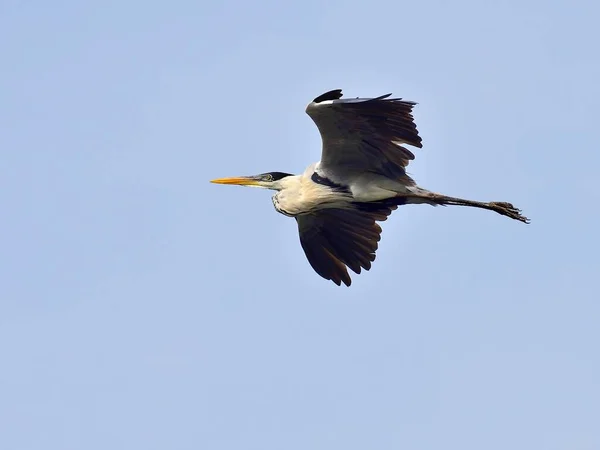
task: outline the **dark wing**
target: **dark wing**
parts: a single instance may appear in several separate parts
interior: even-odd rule
[[[307,106],[306,111],[318,128],[322,138],[323,145],[320,167],[325,175],[331,175],[335,178],[342,179],[354,173],[369,171],[394,179],[400,179],[406,176],[405,168],[415,155],[401,145],[406,144],[421,148],[421,140],[412,115],[412,110],[416,103],[396,98],[388,98],[391,94],[375,98],[341,99],[342,95],[341,90],[334,90],[319,96]]]
[[[296,217],[302,247],[311,266],[322,277],[333,282],[339,286],[342,282],[347,286],[351,286],[351,280],[346,267],[358,274],[364,269],[369,270],[375,257],[382,229],[375,221],[385,221],[392,211],[396,209],[396,205],[384,203],[356,203],[354,209],[324,209],[317,212]]]

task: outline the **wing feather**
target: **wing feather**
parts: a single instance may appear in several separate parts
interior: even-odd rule
[[[325,209],[309,214],[296,216],[299,232],[301,245],[312,268],[322,277],[333,282],[339,286],[342,282],[347,286],[351,286],[351,280],[347,268],[358,274],[363,270],[369,270],[376,257],[376,252],[381,236],[381,228],[375,221],[384,221],[397,206],[390,204],[385,204],[366,207],[372,210],[361,210],[361,204],[355,204],[353,209]]]
[[[412,112],[416,103],[398,98],[389,98],[391,94],[373,98],[342,99],[341,90],[334,90],[319,96],[307,106],[306,111],[316,125],[321,135],[323,144],[320,167],[326,175],[341,178],[356,173],[372,172],[389,178],[402,180],[410,184],[414,183],[406,174],[405,168],[415,155],[402,145],[407,144],[418,148],[422,148],[422,140],[418,133]]]

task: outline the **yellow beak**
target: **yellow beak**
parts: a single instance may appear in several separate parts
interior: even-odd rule
[[[226,178],[222,178],[211,180],[211,183],[221,184],[236,185],[242,185],[255,186],[260,183],[253,177],[228,177]]]

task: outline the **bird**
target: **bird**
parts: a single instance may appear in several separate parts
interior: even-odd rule
[[[382,229],[378,222],[383,222],[400,206],[411,204],[426,204],[434,206],[456,205],[490,210],[523,223],[531,221],[509,202],[481,202],[443,195],[420,187],[406,172],[407,165],[416,157],[406,146],[422,148],[422,142],[413,115],[416,102],[391,97],[392,93],[370,98],[343,98],[342,89],[335,89],[318,96],[307,105],[305,111],[317,127],[322,141],[321,160],[310,165],[299,175],[283,172],[269,172],[251,176],[241,176],[213,179],[211,183],[263,188],[277,191],[271,198],[276,212],[296,219],[301,246],[310,265],[319,276],[340,286],[350,286],[352,282],[348,269],[357,274],[371,269],[381,237]]]

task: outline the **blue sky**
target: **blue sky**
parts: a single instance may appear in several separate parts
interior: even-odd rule
[[[100,2],[3,0],[0,4],[0,154],[0,250],[0,448],[17,450],[118,449],[480,449],[592,450],[600,448],[600,333],[598,203],[600,68],[597,21],[600,8],[593,2],[501,1],[247,2]],[[354,277],[352,288],[340,288],[314,274],[299,245],[295,221],[274,212],[268,191],[211,185],[210,178],[274,171],[299,172],[320,156],[320,137],[304,108],[315,95],[341,87],[347,96],[372,96],[389,93],[419,102],[415,115],[424,146],[408,169],[422,187],[475,200],[511,201],[533,220],[529,226],[480,210],[407,205],[386,221],[378,257],[371,271]]]

